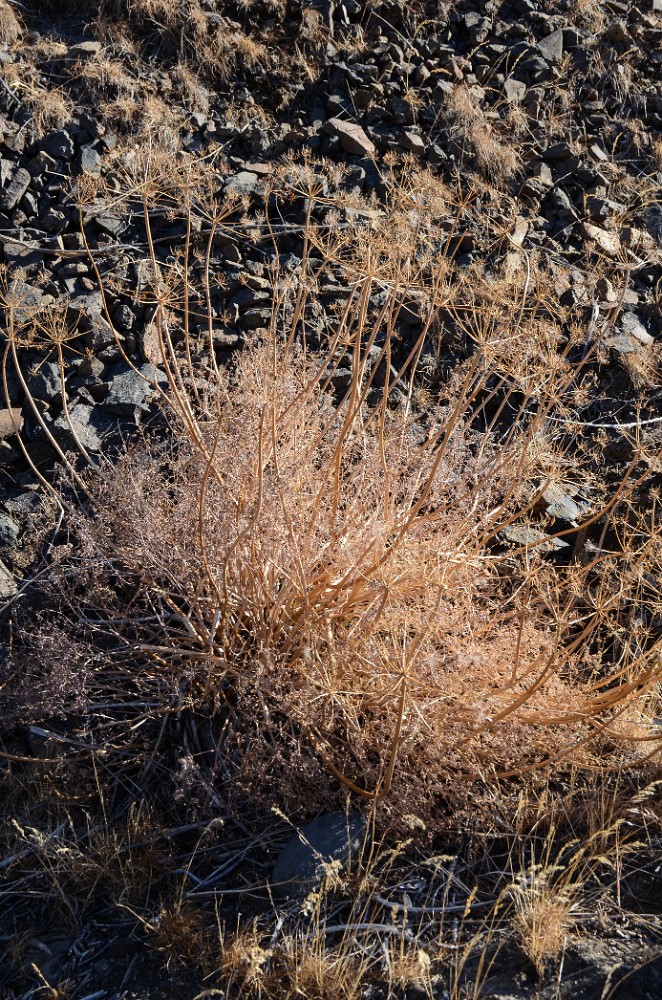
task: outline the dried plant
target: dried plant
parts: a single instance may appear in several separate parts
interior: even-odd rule
[[[23,30],[20,22],[14,10],[14,5],[4,0],[0,5],[0,41],[4,45],[11,45],[17,41],[22,36]]]
[[[21,639],[0,692],[6,717],[29,724],[64,716],[71,727],[41,757],[58,808],[84,794],[90,852],[45,839],[38,852],[61,900],[69,878],[85,881],[90,897],[108,881],[135,887],[158,947],[170,949],[179,935],[187,962],[201,921],[184,896],[156,901],[154,883],[167,884],[167,862],[149,850],[134,871],[126,860],[126,804],[136,800],[190,830],[220,814],[262,821],[276,805],[297,820],[350,800],[371,814],[378,829],[403,830],[413,814],[424,826],[421,844],[462,823],[494,835],[523,800],[530,804],[553,779],[565,788],[564,816],[573,817],[598,768],[646,770],[659,744],[660,634],[656,624],[661,543],[658,505],[647,486],[660,454],[638,438],[628,461],[609,482],[582,432],[581,408],[594,383],[599,341],[553,312],[553,285],[542,264],[529,254],[507,272],[455,266],[473,206],[423,170],[386,175],[387,212],[357,198],[335,202],[310,164],[285,164],[270,181],[282,204],[301,197],[328,210],[327,223],[298,225],[301,263],[295,278],[282,266],[277,241],[288,225],[235,199],[217,201],[209,177],[192,169],[174,173],[166,149],[143,148],[124,155],[117,166],[122,191],[82,179],[78,191],[84,245],[87,199],[111,198],[116,211],[142,207],[148,251],[139,296],[153,316],[146,347],[157,371],[149,385],[162,410],[157,432],[133,440],[112,459],[66,453],[31,394],[22,348],[58,360],[64,419],[76,440],[68,406],[67,367],[77,332],[22,300],[20,283],[6,280],[1,300],[8,321],[2,380],[18,379],[39,428],[68,471],[59,492],[39,474],[66,509],[72,545],[57,546],[47,578],[38,580],[44,607],[21,624]],[[282,994],[355,996],[354,985],[379,966],[348,939],[342,961],[327,950],[328,925],[314,941],[284,935],[277,948],[260,928],[219,939],[225,980],[248,995],[276,995],[271,971],[283,968]],[[240,354],[222,366],[215,345],[227,327],[215,308],[214,244],[236,237],[275,248],[267,274],[271,309]],[[482,933],[503,918],[506,897],[515,909],[519,940],[540,970],[557,950],[573,918],[573,887],[535,857],[525,892],[499,886]],[[379,968],[394,986],[413,982],[428,990],[437,953],[402,937]],[[184,222],[182,251],[162,261],[155,250],[150,219],[158,211]],[[549,495],[577,478],[587,499],[568,528],[549,513]],[[316,324],[320,291],[331,278],[343,291],[333,312]],[[353,924],[384,927],[361,891]],[[456,983],[479,947],[470,934],[456,955]],[[108,278],[89,252],[108,323]],[[528,808],[520,813],[523,836],[538,822]],[[134,367],[118,334],[116,349]]]

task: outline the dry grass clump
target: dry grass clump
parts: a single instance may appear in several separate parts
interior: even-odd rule
[[[519,154],[513,144],[501,137],[493,122],[488,117],[480,105],[481,97],[479,88],[472,88],[464,84],[457,84],[446,98],[445,113],[452,124],[451,137],[461,144],[466,144],[481,174],[494,183],[505,182],[518,173],[521,165]]]
[[[4,45],[11,45],[17,41],[21,36],[23,32],[22,26],[11,4],[5,0],[0,3],[0,42]]]
[[[251,11],[251,5],[238,5],[228,12],[224,4],[220,5],[220,11],[212,10],[197,0],[188,0],[184,3],[167,0],[137,0],[128,6],[115,0],[104,0],[97,13],[106,38],[112,39],[118,31],[124,37],[128,27],[138,45],[145,45],[168,57],[190,60],[192,66],[206,77],[226,81],[231,79],[238,73],[264,72],[274,64],[278,56],[277,48],[264,43],[270,36],[260,23],[261,17],[282,17],[284,12],[279,2],[261,3],[261,11]]]

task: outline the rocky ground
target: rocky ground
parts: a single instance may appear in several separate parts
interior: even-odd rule
[[[357,240],[386,226],[395,207],[400,213],[396,237],[422,197],[421,261],[396,322],[403,349],[415,340],[430,307],[439,313],[428,351],[434,376],[469,348],[459,308],[430,298],[428,277],[439,257],[449,260],[449,281],[477,311],[495,286],[515,289],[511,313],[530,285],[567,328],[582,324],[591,361],[592,390],[575,411],[594,459],[617,471],[634,453],[633,437],[653,455],[659,451],[662,416],[659,346],[662,336],[662,3],[585,0],[398,3],[394,0],[255,0],[251,2],[140,0],[130,4],[0,2],[0,249],[5,327],[0,440],[0,598],[5,604],[5,653],[14,639],[11,616],[48,560],[34,528],[58,529],[57,514],[44,488],[63,454],[81,447],[95,460],[162,422],[150,382],[159,381],[159,357],[150,334],[155,305],[150,284],[150,241],[158,261],[171,271],[191,247],[198,284],[212,279],[209,307],[190,306],[191,336],[212,339],[215,360],[222,364],[270,323],[277,280],[301,278],[305,230]],[[24,979],[7,978],[6,995],[106,999],[200,995],[205,985],[188,974],[174,986],[158,954],[141,952],[134,923],[112,924],[101,911],[77,937],[42,927],[23,947]],[[658,997],[662,991],[659,894],[630,913],[625,903],[619,935],[605,938],[598,921],[572,945],[554,983],[542,987],[512,954],[495,966],[492,986],[481,997]],[[304,317],[311,344],[323,341],[352,289],[351,269],[338,266],[318,286],[317,308]],[[575,523],[581,490],[548,499],[558,527]],[[37,752],[24,732],[11,747],[18,758]],[[209,216],[209,197],[223,206],[220,219]],[[658,863],[646,875],[661,889]],[[12,934],[7,926],[0,940],[9,949]],[[147,153],[153,171],[143,184]]]

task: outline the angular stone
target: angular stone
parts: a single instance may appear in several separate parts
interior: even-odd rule
[[[377,228],[381,222],[386,216],[386,213],[381,209],[368,209],[349,207],[343,208],[343,216],[349,222],[360,224],[368,224],[373,228]]]
[[[90,290],[83,285],[81,278],[65,279],[65,283],[73,282],[70,289],[71,294],[68,304],[69,319],[74,323],[85,319],[95,314],[103,314],[103,297],[101,292],[97,289]]]
[[[562,60],[564,44],[563,35],[563,29],[559,28],[538,42],[538,48],[543,57],[549,62],[558,63]]]
[[[621,249],[621,241],[618,234],[608,231],[587,223],[583,223],[580,228],[583,235],[594,242],[600,250],[609,256],[617,256]]]
[[[375,146],[366,134],[362,127],[355,123],[344,121],[338,118],[330,118],[324,124],[324,128],[327,133],[339,138],[341,147],[346,153],[364,156],[373,157],[376,151]]]
[[[14,317],[16,322],[20,324],[29,322],[43,303],[43,294],[40,289],[25,282],[21,279],[15,278],[10,285],[8,298],[14,308]]]
[[[61,400],[62,386],[60,369],[57,363],[46,361],[39,365],[36,371],[27,380],[29,392],[37,399],[50,403]]]
[[[94,312],[88,315],[88,320],[89,328],[85,335],[85,341],[86,347],[92,351],[99,351],[111,344],[116,343],[116,336],[113,329],[104,317],[100,313]]]
[[[7,549],[14,545],[18,538],[20,531],[20,527],[13,519],[3,512],[0,512],[0,546]]]
[[[53,424],[53,433],[63,447],[77,451],[81,447],[90,452],[98,452],[102,450],[105,438],[114,427],[114,421],[100,413],[97,407],[79,402],[68,408],[67,415],[63,412]]]
[[[349,862],[353,854],[360,850],[366,825],[363,817],[357,813],[346,814],[338,812],[322,816],[298,830],[276,859],[272,875],[272,887],[275,894],[281,897],[291,897],[304,896],[318,888],[324,878],[324,867],[334,862],[340,862],[344,868]]]
[[[67,57],[71,59],[88,60],[96,58],[101,52],[102,46],[99,41],[87,40],[70,46],[67,52]]]
[[[520,64],[520,68],[527,73],[533,83],[547,81],[552,75],[550,67],[547,61],[541,55],[535,55],[525,60]]]
[[[224,189],[224,194],[234,194],[240,197],[250,197],[255,191],[259,182],[258,175],[250,171],[243,170],[232,176],[225,182]]]
[[[641,344],[635,338],[624,332],[618,332],[611,336],[604,339],[605,344],[610,348],[620,355],[637,354],[642,354]]]
[[[166,377],[151,364],[144,364],[137,370],[132,369],[126,363],[121,362],[114,368],[114,373],[109,380],[109,392],[101,406],[106,411],[120,415],[131,416],[138,420],[140,416],[149,412],[150,408],[149,402],[154,393],[156,383],[163,385]]]
[[[662,247],[662,206],[658,204],[653,204],[648,209],[646,215],[646,229],[653,240],[657,243],[659,247]]]
[[[22,524],[26,524],[33,520],[38,511],[43,510],[43,498],[38,490],[29,488],[25,491],[17,494],[4,501],[3,506],[8,513]]]
[[[74,144],[68,132],[64,130],[59,130],[46,135],[41,142],[41,148],[47,153],[57,159],[70,159],[74,154]]]
[[[123,221],[116,216],[103,212],[97,215],[93,215],[93,220],[101,231],[116,237],[120,235],[124,227]]]
[[[538,162],[533,166],[532,175],[544,188],[553,188],[553,177],[551,169],[547,163],[542,162]]]
[[[566,521],[574,525],[580,520],[585,510],[584,506],[579,504],[560,487],[555,484],[550,484],[543,494],[543,499],[547,506],[546,509],[547,513],[558,520]]]
[[[597,143],[593,143],[589,148],[589,151],[594,158],[599,161],[604,163],[609,161],[609,156],[605,150]]]
[[[621,326],[623,330],[640,343],[645,346],[652,346],[655,342],[654,337],[650,335],[638,318],[634,312],[624,312],[621,318]]]
[[[522,246],[529,229],[529,224],[528,220],[521,216],[517,216],[515,221],[516,221],[514,232],[510,238],[512,243],[518,247]]]
[[[5,408],[0,410],[0,440],[4,440],[12,436],[21,432],[24,422],[21,407],[13,407],[9,409]]]
[[[596,282],[596,291],[601,301],[610,304],[614,304],[618,301],[618,297],[612,283],[607,277],[603,276]]]
[[[101,157],[97,150],[92,145],[86,145],[80,148],[79,157],[79,166],[82,173],[94,176],[99,176],[101,172],[101,166],[102,162]]]
[[[31,176],[27,169],[19,167],[14,173],[7,187],[3,193],[1,202],[0,203],[2,208],[7,211],[12,211],[18,204],[26,193],[31,182]]]
[[[134,328],[136,320],[136,315],[130,307],[124,303],[119,303],[116,307],[113,313],[113,320],[116,326],[123,331],[127,332]]]
[[[418,154],[423,154],[426,148],[426,144],[421,135],[411,130],[403,130],[399,143],[400,146],[408,151]]]
[[[503,89],[504,95],[507,101],[512,104],[517,104],[521,102],[526,92],[526,84],[514,78],[510,77],[503,82]]]
[[[244,329],[253,329],[268,328],[270,324],[272,316],[272,309],[264,308],[256,308],[248,310],[240,316],[239,325]]]
[[[499,534],[506,540],[514,544],[532,548],[541,553],[563,550],[569,547],[568,543],[562,539],[550,537],[540,530],[534,527],[526,525],[517,525],[513,524],[503,529]]]
[[[40,223],[44,230],[51,233],[59,232],[67,225],[67,218],[64,212],[50,207],[40,218]]]
[[[573,154],[571,149],[566,142],[560,142],[546,148],[543,154],[544,158],[549,161],[559,161],[571,158]]]

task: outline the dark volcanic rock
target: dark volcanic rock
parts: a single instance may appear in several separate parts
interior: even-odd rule
[[[344,868],[351,857],[360,849],[365,829],[365,820],[360,814],[352,813],[348,815],[339,812],[324,815],[301,828],[280,853],[275,863],[272,874],[272,887],[277,896],[303,896],[318,887],[324,876],[324,866],[338,860]]]

